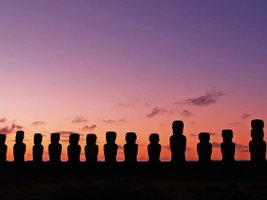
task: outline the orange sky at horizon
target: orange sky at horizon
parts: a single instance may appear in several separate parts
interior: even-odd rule
[[[162,147],[161,156],[161,161],[170,161],[169,138],[172,133],[170,121],[169,128],[166,123],[158,126],[158,130],[152,126],[146,129],[145,127],[140,126],[139,129],[134,130],[123,127],[115,129],[113,124],[108,130],[113,130],[117,132],[117,138],[116,142],[119,146],[117,157],[118,162],[124,160],[123,148],[122,148],[125,143],[125,135],[127,131],[135,131],[137,134],[137,144],[139,145],[138,158],[139,161],[148,161],[147,146],[149,142],[148,138],[150,133],[157,132],[160,136],[160,143]],[[236,124],[230,125],[226,128],[233,127],[234,135],[233,141],[236,143],[237,147],[235,156],[236,160],[249,160],[250,158],[247,145],[250,140],[250,120],[246,119],[247,124]],[[199,142],[198,137],[198,133],[202,131],[208,131],[203,126],[197,127],[195,123],[187,124],[185,119],[185,124],[184,133],[187,138],[186,160],[197,160],[198,158],[196,150],[197,143]],[[105,130],[98,128],[97,129],[101,131],[71,131],[80,133],[80,139],[79,143],[82,147],[81,156],[80,155],[81,161],[85,161],[84,151],[86,133],[96,133],[98,138],[97,143],[99,146],[99,152],[98,159],[103,162],[104,158],[103,147],[105,143]],[[211,139],[210,141],[213,145],[212,160],[221,160],[220,148],[217,146],[222,142],[221,131],[224,128],[213,128],[209,127],[209,133],[211,133]],[[25,157],[26,160],[32,160],[33,132],[28,129],[23,129],[25,132],[25,144],[27,145]],[[70,132],[66,131],[61,131],[61,143],[63,147],[62,152],[62,161],[67,161],[67,155],[68,137]],[[45,161],[49,161],[48,152],[48,146],[50,142],[50,132],[46,131],[40,131],[43,135],[43,139],[44,153],[43,158]],[[8,153],[7,158],[11,162],[13,159],[13,148],[15,136],[15,131],[7,136]],[[246,136],[241,136],[246,133]]]
[[[162,147],[161,160],[170,160],[169,139],[172,133],[171,125],[174,120],[184,120],[184,133],[187,138],[186,160],[198,160],[196,149],[198,141],[198,134],[203,131],[211,133],[211,143],[213,143],[212,160],[221,160],[219,145],[222,141],[221,133],[222,129],[232,129],[234,134],[233,140],[237,146],[235,159],[240,160],[249,160],[248,144],[250,140],[250,121],[255,118],[266,120],[267,84],[267,25],[267,1],[193,1],[166,1],[162,0],[142,1],[101,0],[97,1],[71,0],[62,0],[54,1],[15,0],[1,2],[0,11],[0,89],[1,93],[0,104],[0,133],[7,133],[8,160],[13,160],[12,152],[16,129],[25,130],[25,142],[27,146],[26,159],[31,160],[34,133],[39,132],[43,134],[44,160],[48,160],[47,150],[51,132],[75,132],[81,134],[82,154],[84,150],[84,142],[86,133],[94,133],[98,136],[99,159],[103,160],[103,146],[105,142],[105,133],[110,130],[117,131],[117,144],[121,146],[125,145],[125,134],[129,131],[136,131],[139,147],[138,160],[148,160],[147,149],[149,134],[154,132],[159,133]],[[68,143],[62,133],[61,141],[63,148],[62,160],[67,160],[66,151]],[[118,160],[124,160],[121,147],[118,154]]]

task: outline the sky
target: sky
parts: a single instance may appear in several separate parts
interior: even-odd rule
[[[123,149],[126,131],[136,131],[137,141],[139,145],[138,160],[143,161],[148,160],[147,149],[149,134],[157,132],[160,136],[160,143],[162,147],[161,161],[170,161],[169,138],[172,134],[171,123],[175,120],[184,120],[184,134],[187,138],[186,160],[198,160],[196,148],[199,133],[205,131],[211,134],[210,141],[213,145],[212,159],[221,160],[220,147],[222,140],[221,133],[222,129],[232,129],[234,133],[233,140],[236,144],[236,160],[249,160],[248,144],[250,140],[250,121],[255,118],[267,119],[266,105],[267,99],[266,87],[267,57],[267,0],[227,0],[221,1],[205,0],[201,1],[195,0],[96,0],[55,0],[14,0],[0,2],[0,132],[7,135],[8,160],[13,160],[12,151],[16,130],[25,130],[26,160],[32,160],[33,134],[39,132],[43,134],[44,160],[48,160],[47,150],[51,133],[60,131],[63,148],[62,160],[66,160],[69,132],[81,133],[80,144],[82,148],[81,160],[84,160],[84,150],[86,133],[96,133],[100,151],[99,159],[104,161],[103,148],[105,141],[105,133],[110,130],[117,132],[117,144],[119,145],[118,160],[124,160]]]

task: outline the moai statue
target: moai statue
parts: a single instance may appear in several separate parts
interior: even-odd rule
[[[133,164],[137,162],[138,145],[136,143],[137,136],[135,132],[127,132],[125,137],[126,143],[124,146],[124,150],[125,162],[129,164]]]
[[[108,131],[106,134],[106,144],[104,146],[104,150],[105,162],[108,164],[112,164],[116,163],[116,158],[117,154],[118,146],[115,142],[116,138],[116,132],[112,131]]]
[[[78,144],[79,142],[80,135],[76,133],[71,133],[69,137],[69,145],[67,150],[68,154],[68,161],[71,163],[79,163],[80,161],[81,146]]]
[[[60,134],[58,133],[52,133],[50,136],[51,144],[49,144],[48,150],[49,152],[50,162],[55,163],[59,163],[61,160],[62,145],[59,142],[60,138]]]
[[[2,163],[6,162],[7,146],[5,143],[6,139],[6,135],[4,134],[0,134],[0,163]]]
[[[97,143],[96,145],[97,136],[94,134],[87,134],[86,141],[85,152],[86,162],[90,164],[96,164],[98,160],[97,158],[99,150]]]
[[[171,158],[171,162],[176,163],[181,163],[186,161],[185,156],[186,146],[186,142],[187,142],[186,138],[183,134],[183,131],[184,125],[183,121],[177,120],[178,121],[173,121],[172,126],[173,134],[170,138],[170,142]]]
[[[222,161],[225,162],[232,162],[236,159],[234,159],[235,149],[235,144],[236,143],[232,142],[233,135],[233,131],[229,129],[225,129],[221,131],[223,132],[222,133],[223,141],[221,144]]]
[[[38,163],[42,162],[43,150],[44,149],[42,143],[42,135],[41,133],[37,133],[34,135],[34,139],[33,154],[33,161],[37,163]]]
[[[197,150],[199,158],[199,161],[202,162],[207,162],[211,161],[212,148],[212,144],[209,142],[210,138],[210,134],[206,132],[201,132],[199,135],[199,139],[200,141],[197,145]]]
[[[149,143],[148,148],[149,162],[152,163],[158,163],[160,162],[160,158],[161,146],[159,143],[159,134],[155,133],[151,133],[153,134],[150,134],[149,138],[150,144]]]
[[[263,162],[267,159],[265,158],[266,152],[266,143],[264,140],[264,129],[263,131],[264,125],[264,121],[259,119],[255,119],[251,121],[251,127],[252,127],[251,131],[251,135],[252,139],[249,143],[249,148],[251,159],[251,161],[256,162]]]
[[[24,157],[26,149],[26,145],[23,143],[24,135],[24,131],[18,131],[16,132],[16,136],[15,140],[16,142],[14,146],[13,146],[14,162],[17,163],[23,163],[24,161]]]

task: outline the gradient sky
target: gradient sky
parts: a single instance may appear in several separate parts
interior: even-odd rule
[[[221,1],[205,0],[201,1],[195,0],[174,1],[170,0],[97,0],[93,1],[77,0],[73,1],[67,0],[13,0],[0,2],[0,132],[7,133],[8,159],[13,161],[12,150],[16,129],[25,130],[25,142],[27,146],[27,159],[32,160],[33,133],[40,132],[44,135],[43,142],[45,149],[44,159],[47,160],[47,149],[50,132],[61,132],[61,142],[64,146],[62,159],[66,160],[68,132],[77,132],[81,134],[81,144],[83,150],[86,133],[97,133],[100,149],[99,158],[103,161],[103,147],[106,131],[113,130],[118,134],[117,143],[122,147],[125,142],[124,138],[127,131],[137,131],[139,150],[138,160],[147,160],[147,149],[149,133],[159,132],[162,147],[161,160],[170,160],[169,139],[172,133],[171,126],[172,120],[181,119],[185,122],[184,132],[188,139],[187,160],[197,160],[196,148],[199,132],[204,131],[210,132],[213,145],[212,159],[221,159],[219,145],[222,141],[221,132],[223,128],[231,128],[234,132],[234,141],[237,145],[236,160],[250,159],[247,146],[250,139],[250,121],[254,118],[266,119],[267,86],[267,0],[227,0]],[[118,160],[124,160],[121,147],[118,154]]]

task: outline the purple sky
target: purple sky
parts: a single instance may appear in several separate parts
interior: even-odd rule
[[[104,1],[66,0],[32,0],[0,1],[0,64],[1,118],[6,118],[6,124],[0,124],[0,128],[10,126],[14,121],[24,127],[32,134],[37,131],[50,132],[65,129],[80,131],[80,127],[74,127],[70,120],[78,116],[86,118],[89,126],[97,125],[95,131],[100,133],[100,139],[107,129],[118,129],[121,133],[120,141],[124,141],[124,134],[128,129],[146,132],[140,140],[145,144],[150,131],[162,131],[166,146],[170,133],[170,122],[178,118],[185,118],[188,125],[187,132],[194,134],[207,126],[208,131],[218,131],[228,124],[237,125],[237,131],[247,131],[246,135],[238,136],[242,143],[249,142],[249,117],[266,118],[266,108],[267,96],[266,92],[267,50],[267,0],[216,1],[212,0],[195,1],[147,0],[143,1],[111,0]],[[215,98],[214,102],[205,106],[194,105],[190,99],[203,96],[207,98],[207,94]],[[45,121],[43,128],[37,129],[30,125],[36,121]],[[125,125],[105,123],[104,120],[126,121]],[[245,125],[242,125],[242,118],[246,113],[248,117]],[[192,149],[198,140],[192,139]],[[191,128],[188,123],[197,124]],[[220,142],[220,138],[215,142]]]

